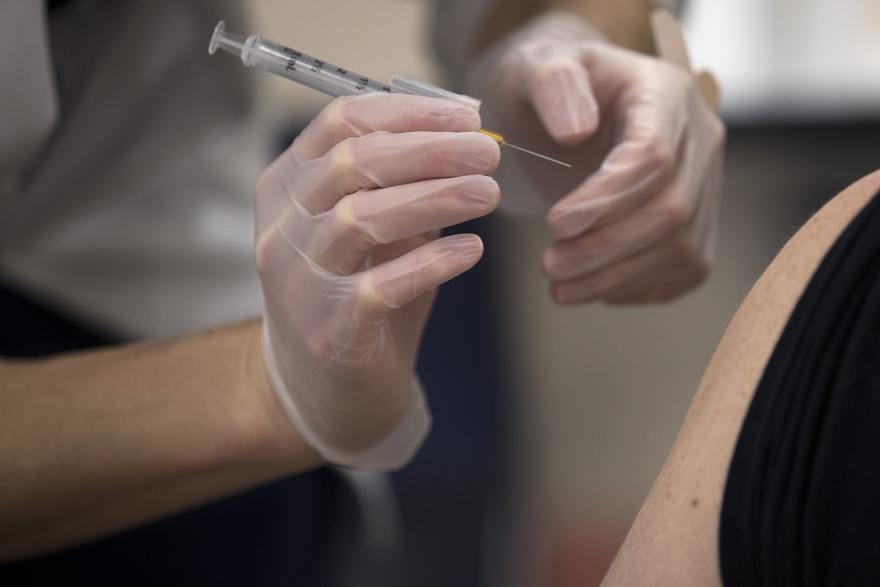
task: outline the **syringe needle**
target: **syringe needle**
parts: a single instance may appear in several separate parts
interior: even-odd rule
[[[504,136],[494,131],[482,128],[479,132],[488,136],[497,142],[501,146],[506,146],[545,160],[568,168],[572,168],[571,165],[561,161],[539,153],[521,147],[508,142]]]
[[[572,168],[572,165],[542,154],[535,152],[513,144],[503,140],[500,144],[534,156],[548,161],[568,168]]]

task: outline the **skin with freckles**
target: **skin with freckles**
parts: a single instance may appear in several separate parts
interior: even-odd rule
[[[727,471],[744,416],[771,353],[798,299],[824,256],[841,232],[880,188],[880,171],[851,186],[828,203],[789,241],[753,287],[729,325],[705,373],[677,439],[652,489],[603,583],[607,586],[637,585],[702,586],[719,585],[718,536],[721,502]]]

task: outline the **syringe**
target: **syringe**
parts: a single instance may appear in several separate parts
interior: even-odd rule
[[[387,85],[271,41],[256,33],[247,37],[226,32],[225,22],[221,20],[215,27],[209,46],[209,54],[213,55],[218,48],[240,57],[245,66],[256,67],[312,88],[334,97],[371,92],[404,93],[452,100],[479,110],[480,101],[472,97],[447,91],[430,84],[395,74]],[[479,130],[502,146],[511,148],[569,168],[571,165],[550,157],[507,142],[503,135],[486,129]]]

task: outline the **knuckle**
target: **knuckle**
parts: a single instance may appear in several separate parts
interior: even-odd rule
[[[520,69],[522,64],[532,65],[543,60],[548,55],[552,54],[553,48],[552,44],[547,39],[538,37],[527,39],[522,43],[514,45],[507,55],[506,65]],[[529,67],[529,72],[533,69]]]
[[[543,79],[550,78],[565,77],[577,74],[583,67],[579,62],[567,55],[556,55],[540,62],[533,70],[536,77]]]
[[[593,248],[591,243],[584,240],[578,248],[553,249],[543,260],[543,266],[545,274],[552,279],[562,281],[569,279],[585,272],[585,268],[589,266],[606,251],[598,251]]]
[[[360,151],[357,139],[350,137],[338,142],[331,152],[331,174],[347,175],[357,170],[362,161],[363,157]]]
[[[689,223],[691,213],[690,208],[681,198],[673,198],[667,202],[660,208],[659,213],[664,225],[673,231],[678,231],[684,229]]]
[[[655,134],[647,140],[643,150],[643,155],[647,163],[652,167],[661,170],[668,170],[674,165],[674,154],[671,148]]]
[[[265,243],[258,241],[255,246],[254,251],[255,262],[257,270],[260,275],[264,275],[268,268],[269,262]]]
[[[573,48],[576,52],[579,62],[583,63],[585,68],[589,71],[610,60],[618,59],[622,56],[628,60],[631,56],[630,52],[621,53],[617,51],[615,47],[605,42],[594,39],[588,39],[576,42]]]
[[[572,232],[585,230],[587,226],[582,220],[581,216],[576,209],[568,207],[554,206],[547,215],[547,223],[553,235],[557,238],[566,238],[571,236]]]
[[[368,229],[367,224],[359,215],[355,201],[356,193],[344,197],[337,203],[333,210],[333,222],[335,238],[360,250],[373,245],[378,244]]]
[[[345,97],[332,100],[319,114],[316,118],[313,124],[317,126],[326,128],[329,132],[333,133],[337,128],[341,128],[343,115],[342,112],[342,107]]]
[[[384,131],[375,131],[365,135],[345,138],[336,145],[332,151],[331,173],[347,179],[354,185],[361,188],[382,186],[383,182],[372,170],[375,166],[380,143],[391,133]]]
[[[355,106],[358,96],[344,96],[335,99],[326,107],[322,113],[326,125],[330,133],[335,136],[340,136],[349,135],[355,131],[357,118],[355,114],[356,107]]]
[[[560,256],[554,249],[546,252],[542,259],[542,264],[541,262],[542,269],[545,275],[550,278],[556,278],[562,270]]]
[[[254,257],[258,275],[265,276],[271,270],[275,247],[277,246],[271,232],[267,232],[256,240],[254,248]]]
[[[388,302],[380,292],[374,279],[368,274],[362,274],[357,279],[355,283],[356,299],[356,303],[358,311],[363,317],[371,315],[377,315],[390,310],[395,309],[392,304]]]
[[[357,218],[351,195],[342,198],[336,205],[333,210],[334,229],[337,237],[350,241],[358,241],[360,237],[361,231],[360,224]]]

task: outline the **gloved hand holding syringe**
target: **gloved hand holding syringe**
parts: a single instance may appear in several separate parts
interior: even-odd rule
[[[479,110],[480,101],[469,96],[453,93],[430,84],[395,74],[387,85],[271,41],[256,33],[247,37],[226,32],[224,21],[220,21],[216,26],[209,45],[209,53],[213,55],[218,48],[240,57],[245,66],[256,67],[312,88],[334,97],[374,92],[399,93],[447,99]],[[486,129],[479,130],[502,146],[511,148],[569,168],[570,164],[507,142],[502,134]]]
[[[416,452],[430,429],[430,411],[414,370],[419,343],[438,287],[474,267],[483,255],[483,241],[475,234],[442,234],[443,230],[492,213],[500,202],[500,186],[491,176],[500,162],[500,140],[480,131],[481,118],[472,99],[451,94],[437,98],[439,90],[420,85],[418,93],[376,83],[254,36],[247,38],[225,34],[221,21],[213,36],[209,50],[221,47],[241,57],[245,65],[254,65],[338,97],[318,113],[283,152],[262,172],[254,187],[255,259],[263,293],[263,366],[274,393],[299,435],[329,463],[367,470],[387,470],[403,466]]]

